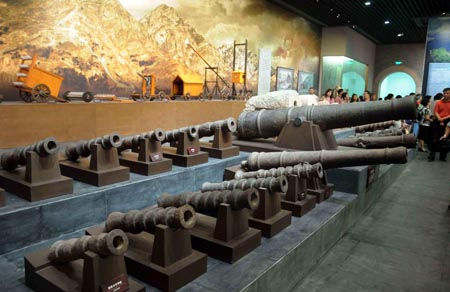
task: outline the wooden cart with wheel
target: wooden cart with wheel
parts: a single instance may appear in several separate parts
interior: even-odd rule
[[[18,88],[20,97],[26,102],[30,102],[35,101],[39,103],[47,103],[49,96],[57,101],[65,102],[65,100],[58,97],[59,89],[60,91],[61,84],[64,79],[63,77],[52,73],[37,67],[36,64],[37,56],[36,53],[33,57],[27,56],[21,56],[22,61],[19,67],[19,72],[16,74],[17,78],[13,85]]]
[[[136,72],[141,78],[142,79],[141,84],[141,91],[139,92],[133,92],[130,97],[132,99],[135,101],[152,101],[156,99],[163,100],[166,98],[166,94],[162,91],[159,91],[158,94],[155,94],[155,88],[156,90],[155,81],[155,75],[153,74],[148,74],[144,75],[139,73],[140,72]]]

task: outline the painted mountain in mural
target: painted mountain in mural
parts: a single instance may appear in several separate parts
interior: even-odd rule
[[[80,0],[36,1],[0,1],[0,69],[0,92],[10,99],[17,100],[17,89],[11,86],[20,62],[20,55],[37,53],[39,57],[39,67],[65,77],[60,93],[66,90],[81,91],[89,90],[98,93],[113,93],[120,96],[127,96],[139,87],[140,79],[135,72],[152,73],[156,75],[156,88],[170,92],[171,82],[178,73],[196,73],[203,77],[205,65],[192,49],[185,45],[186,39],[213,66],[230,67],[229,63],[224,66],[223,56],[185,21],[179,17],[174,9],[164,5],[158,6],[139,21],[129,14],[117,0]],[[231,66],[223,75],[229,80]]]

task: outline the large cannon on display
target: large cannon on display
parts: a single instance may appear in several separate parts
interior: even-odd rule
[[[58,144],[54,138],[50,137],[25,147],[16,148],[9,152],[3,153],[0,158],[0,165],[4,169],[0,171],[0,187],[4,188],[9,192],[17,195],[29,201],[35,201],[49,198],[65,194],[72,193],[73,189],[72,180],[62,175],[58,163],[58,152],[59,148]]]
[[[126,213],[116,212],[109,214],[104,226],[98,226],[88,229],[88,234],[96,234],[119,229],[127,233],[129,241],[129,252],[125,253],[125,257],[129,274],[163,291],[174,291],[206,272],[207,264],[205,254],[192,249],[190,232],[197,222],[197,214],[191,206],[185,204],[177,206],[164,208],[153,206],[140,210],[132,210]]]
[[[303,151],[260,153],[255,152],[250,154],[247,160],[242,162],[241,165],[244,169],[251,170],[267,169],[281,167],[292,166],[303,162],[316,163],[321,163],[324,169],[332,168],[356,166],[386,164],[396,163],[401,164],[407,162],[407,149],[404,147],[397,147],[395,148],[376,149],[364,150],[348,150],[330,151],[326,150],[316,151]]]
[[[306,150],[332,150],[337,149],[337,144],[333,134],[332,129],[344,128],[389,120],[412,119],[416,118],[416,106],[414,98],[404,98],[391,101],[377,101],[361,103],[336,104],[325,106],[311,106],[293,107],[284,109],[264,110],[252,112],[244,112],[239,116],[237,129],[239,140],[235,140],[232,144],[240,146],[241,150],[248,151],[280,151],[289,149]],[[277,137],[276,141],[271,138]]]
[[[49,248],[25,255],[24,259],[25,263],[25,281],[28,286],[35,291],[45,292],[76,291],[120,291],[141,292],[145,292],[145,287],[128,278],[123,254],[128,250],[128,239],[126,235],[123,231],[115,229],[107,233],[102,233],[95,236],[84,236],[77,238],[57,241]],[[111,287],[115,289],[104,290],[108,287]]]
[[[97,186],[103,186],[119,182],[129,180],[129,169],[120,165],[118,155],[117,148],[121,146],[123,141],[121,136],[116,133],[84,141],[77,142],[67,146],[65,152],[67,159],[60,162],[61,172],[65,175],[73,178],[73,179]]]
[[[166,138],[166,133],[158,128],[152,131],[124,138],[122,145],[118,147],[119,157],[119,161],[122,166],[129,167],[131,172],[132,172],[147,176],[159,173],[170,171],[172,168],[172,160],[163,157],[161,145]],[[125,151],[127,150],[133,150],[133,152]]]
[[[253,188],[243,190],[238,189],[219,191],[186,193],[174,196],[166,194],[162,195],[158,200],[158,205],[166,207],[171,206],[177,206],[187,203],[192,206],[197,212],[197,222],[195,227],[191,231],[191,239],[194,248],[206,253],[210,256],[228,262],[235,262],[261,244],[261,231],[249,227],[249,210],[254,210],[258,205],[260,201],[260,195],[257,189]]]

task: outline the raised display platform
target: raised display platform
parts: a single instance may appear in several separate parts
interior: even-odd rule
[[[208,257],[208,272],[184,287],[179,291],[289,291],[296,282],[306,275],[309,271],[348,229],[366,209],[382,195],[385,189],[391,185],[407,165],[381,165],[368,188],[360,186],[367,182],[368,167],[352,167],[333,170],[337,176],[329,175],[329,181],[335,184],[336,190],[329,199],[319,204],[310,212],[301,218],[293,217],[291,225],[272,238],[263,238],[260,246],[232,265]],[[82,235],[86,227],[102,222],[110,211],[124,211],[141,208],[155,203],[156,196],[165,191],[172,194],[199,189],[202,182],[209,181],[220,181],[224,168],[233,165],[247,157],[249,153],[242,153],[239,157],[222,160],[210,159],[207,164],[186,169],[175,166],[172,172],[148,178],[132,174],[131,181],[101,188],[96,188],[80,183],[75,184],[75,195],[68,195],[31,204],[7,193],[7,206],[0,209],[0,228],[6,232],[0,240],[0,270],[5,271],[0,276],[0,291],[31,291],[24,285],[23,262],[24,254],[43,248],[58,240]],[[352,194],[340,192],[340,188],[353,184],[357,193]],[[343,176],[351,178],[345,184],[339,184]],[[153,287],[147,286],[148,291],[156,291]],[[414,151],[410,151],[410,159]]]

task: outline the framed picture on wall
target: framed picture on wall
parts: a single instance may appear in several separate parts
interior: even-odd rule
[[[314,73],[310,72],[300,71],[298,71],[298,75],[297,90],[299,94],[303,94],[308,93],[309,88],[313,87],[314,85]]]
[[[294,89],[294,69],[281,67],[277,67],[276,76],[276,91],[285,90],[289,90]]]

